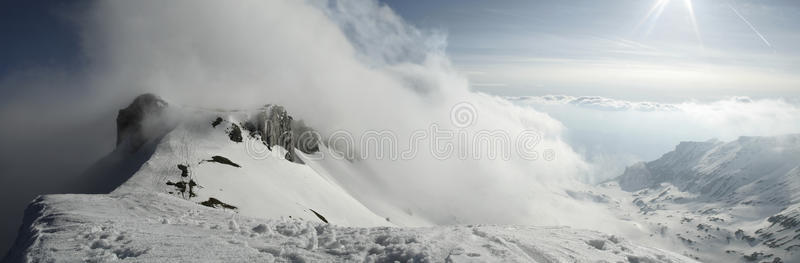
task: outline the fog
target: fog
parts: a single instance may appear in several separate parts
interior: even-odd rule
[[[415,214],[436,223],[503,223],[568,224],[596,228],[603,220],[584,220],[574,214],[592,208],[564,197],[564,185],[574,185],[587,166],[561,139],[562,124],[544,114],[514,105],[494,96],[470,92],[466,78],[454,70],[444,53],[444,37],[436,32],[424,32],[408,25],[388,8],[369,1],[314,2],[310,5],[294,1],[219,3],[210,1],[187,5],[183,3],[101,2],[92,10],[91,49],[100,54],[93,84],[102,87],[126,87],[156,93],[175,103],[215,108],[246,108],[271,103],[283,105],[294,115],[327,136],[336,131],[346,131],[357,136],[368,131],[389,131],[395,133],[402,149],[413,132],[437,124],[444,128],[455,129],[450,120],[451,107],[464,101],[475,108],[476,121],[462,131],[469,133],[498,130],[514,135],[529,129],[540,133],[544,139],[535,147],[554,151],[557,156],[553,161],[513,159],[440,160],[429,154],[430,144],[422,144],[418,155],[408,160],[384,160],[368,157],[356,163],[354,177],[370,177],[380,183],[363,189],[349,189],[369,199],[416,208]],[[602,212],[596,211],[596,218],[603,218]]]
[[[528,106],[547,113],[560,121],[568,128],[564,134],[565,140],[591,164],[592,168],[588,181],[599,182],[620,175],[626,166],[639,161],[650,161],[673,149],[680,141],[704,141],[715,139],[726,141],[734,140],[741,136],[772,136],[800,132],[800,103],[785,99],[753,99],[745,97],[729,97],[711,101],[689,101],[678,103],[662,103],[638,101],[629,101],[593,96],[578,97],[559,95],[549,96],[523,97],[510,98],[517,104]]]
[[[564,189],[580,189],[582,184],[611,176],[607,169],[619,169],[626,162],[648,158],[682,138],[732,137],[752,131],[739,118],[760,119],[765,112],[743,115],[707,114],[670,116],[670,122],[644,115],[629,118],[600,111],[591,117],[621,119],[604,132],[617,136],[660,139],[641,139],[656,146],[642,152],[636,143],[611,152],[590,145],[604,139],[592,136],[589,122],[573,121],[581,109],[570,109],[562,114],[557,109],[512,103],[500,97],[470,91],[468,79],[453,68],[445,53],[446,36],[440,32],[421,30],[411,26],[385,6],[370,0],[312,1],[98,1],[72,16],[81,29],[83,53],[89,62],[84,70],[50,69],[15,76],[3,81],[1,85],[30,87],[29,91],[17,98],[17,103],[3,106],[3,194],[9,194],[3,203],[4,242],[10,240],[11,231],[22,217],[22,206],[36,194],[70,191],[62,185],[113,147],[115,113],[135,96],[147,92],[158,94],[174,105],[187,105],[219,109],[250,109],[269,103],[284,105],[291,115],[328,136],[340,130],[357,136],[368,131],[390,131],[396,135],[401,149],[407,148],[413,132],[435,125],[472,136],[482,131],[504,131],[514,138],[529,130],[541,135],[541,141],[522,149],[510,144],[512,154],[520,150],[551,151],[556,155],[550,160],[529,160],[513,156],[509,160],[488,158],[468,159],[450,158],[443,160],[429,154],[433,147],[423,142],[416,157],[401,161],[365,157],[354,162],[354,178],[372,178],[376,183],[368,188],[348,189],[375,202],[414,208],[416,214],[436,224],[471,223],[498,223],[572,226],[616,232],[629,228],[599,207],[568,198]],[[474,121],[463,127],[454,124],[450,112],[456,104],[474,106]],[[686,122],[708,125],[687,130],[669,128]],[[695,111],[727,105],[706,106],[688,103],[682,106]],[[794,121],[797,109],[775,121]],[[630,130],[641,119],[653,124]],[[793,131],[795,126],[771,131]],[[702,127],[723,127],[710,130]]]

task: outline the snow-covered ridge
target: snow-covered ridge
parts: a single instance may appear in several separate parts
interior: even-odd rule
[[[122,261],[149,262],[195,262],[199,261],[222,262],[689,262],[685,258],[670,252],[643,247],[625,239],[592,231],[558,227],[472,225],[417,228],[376,227],[372,228],[345,227],[287,217],[268,219],[249,217],[223,210],[209,208],[167,195],[152,193],[138,193],[121,195],[50,195],[37,198],[28,208],[26,214],[26,232],[20,234],[15,250],[5,258],[10,262],[99,262]]]
[[[173,105],[153,95],[143,95],[119,113],[118,148],[89,170],[86,177],[87,191],[101,195],[52,195],[39,197],[29,206],[17,242],[4,261],[19,262],[195,261],[200,260],[231,262],[277,261],[366,261],[371,262],[418,261],[591,262],[599,260],[614,262],[691,262],[691,260],[673,253],[636,245],[618,236],[591,231],[557,227],[501,226],[435,226],[426,218],[405,207],[362,198],[346,190],[355,182],[360,187],[369,187],[369,182],[360,182],[348,177],[349,161],[311,158],[320,151],[330,151],[325,145],[299,135],[311,129],[292,118],[283,107],[272,105],[252,110],[220,111]]]
[[[392,225],[383,217],[377,215],[351,196],[333,180],[322,176],[309,165],[305,165],[301,156],[319,151],[317,141],[300,136],[300,131],[311,130],[300,122],[294,120],[282,106],[268,105],[260,109],[232,111],[212,111],[201,109],[183,108],[171,118],[168,132],[149,137],[150,143],[154,149],[149,157],[128,180],[113,191],[111,195],[144,192],[168,194],[206,206],[233,210],[243,215],[268,218],[292,217],[318,221],[322,218],[341,225],[354,226],[371,226]]]
[[[600,185],[608,190],[603,193],[623,199],[619,214],[628,213],[631,219],[645,225],[655,238],[677,246],[674,250],[693,255],[702,261],[775,262],[797,262],[800,258],[800,183],[800,134],[769,137],[742,137],[730,142],[714,140],[703,142],[682,142],[674,150],[651,162],[639,163],[627,168],[624,174],[614,181]]]
[[[800,167],[800,134],[769,137],[742,137],[727,143],[716,140],[701,142],[682,142],[675,149],[656,160],[631,166],[618,179],[621,189],[628,191],[634,191],[656,186],[662,183],[669,183],[677,186],[680,190],[699,194],[704,197],[733,202],[747,201],[746,198],[766,192],[783,193],[792,193],[791,195],[765,196],[756,201],[784,204],[795,203],[798,199],[797,191],[800,187],[800,182],[797,178]]]

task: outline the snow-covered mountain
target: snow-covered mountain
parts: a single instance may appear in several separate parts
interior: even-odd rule
[[[119,111],[117,148],[88,170],[83,181],[85,192],[108,194],[85,195],[53,195],[38,197],[26,210],[24,222],[15,245],[4,260],[10,262],[24,262],[191,261],[247,262],[260,261],[367,261],[371,262],[420,261],[446,262],[459,261],[570,262],[690,262],[694,260],[672,252],[643,246],[622,236],[566,227],[478,225],[436,226],[429,220],[397,204],[364,198],[350,191],[354,187],[369,187],[372,182],[347,176],[353,160],[316,157],[332,152],[314,136],[305,136],[312,129],[293,119],[284,108],[271,104],[255,110],[223,111],[172,105],[156,96],[147,94],[139,97],[128,107]]]
[[[800,260],[800,134],[771,137],[742,137],[734,141],[684,142],[657,160],[632,165],[617,179],[595,186],[580,186],[566,192],[565,197],[605,205],[625,224],[633,224],[639,233],[604,233],[561,226],[442,225],[395,203],[363,197],[352,191],[375,184],[367,178],[351,177],[354,160],[321,157],[335,154],[302,121],[296,120],[282,107],[270,104],[255,110],[215,110],[173,105],[151,94],[142,95],[117,115],[117,149],[88,169],[79,189],[95,195],[53,195],[38,197],[28,208],[17,242],[4,261],[11,262],[197,261],[368,261],[377,262],[412,261],[623,262],[690,262],[694,259],[709,262],[795,262]]]
[[[800,134],[773,137],[742,137],[730,142],[714,140],[703,142],[682,142],[674,150],[653,161],[633,165],[614,181],[599,185],[604,196],[616,200],[612,209],[617,209],[618,213],[645,226],[653,238],[675,247],[675,251],[698,258],[702,261],[783,262],[800,262],[800,184]]]
[[[656,186],[662,183],[671,183],[683,191],[700,194],[704,200],[724,201],[730,203],[748,202],[767,203],[784,206],[795,202],[800,195],[797,191],[800,183],[796,178],[800,172],[800,135],[786,135],[773,137],[741,137],[737,140],[726,143],[715,140],[704,142],[684,142],[678,145],[675,150],[652,162],[638,164],[628,168],[623,175],[619,177],[619,183],[623,190],[634,191]]]

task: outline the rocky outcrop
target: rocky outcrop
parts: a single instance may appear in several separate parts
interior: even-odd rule
[[[292,116],[289,115],[284,107],[275,105],[267,105],[264,109],[257,114],[253,119],[243,125],[252,135],[258,134],[263,142],[270,149],[275,146],[280,146],[287,150],[286,159],[295,162],[301,162],[296,156],[295,150],[299,150],[305,153],[312,153],[318,151],[318,137],[315,132],[301,121],[294,121]]]
[[[276,105],[267,105],[261,109],[249,120],[241,124],[241,128],[247,131],[251,137],[259,136],[267,147],[281,146],[288,151],[285,158],[293,162],[301,162],[296,156],[296,150],[306,153],[318,152],[319,137],[315,131],[308,127],[301,121],[296,121],[288,113],[284,107]],[[169,104],[158,96],[151,94],[139,95],[127,108],[119,110],[117,118],[117,148],[130,153],[138,151],[145,143],[162,135],[169,131],[172,126],[166,117]],[[241,142],[242,132],[238,124],[233,123],[229,135],[234,142]],[[221,118],[211,124],[215,127],[221,123]]]
[[[137,97],[129,106],[124,109],[119,110],[116,121],[117,125],[117,135],[116,144],[118,148],[123,147],[127,147],[130,152],[136,152],[148,139],[157,134],[156,130],[159,128],[155,124],[162,122],[161,117],[163,117],[165,111],[169,104],[157,96],[152,94],[144,94]]]
[[[89,167],[78,180],[71,181],[71,192],[78,193],[104,194],[112,191],[129,179],[145,162],[149,160],[157,145],[160,138],[175,126],[166,120],[168,105],[164,100],[153,94],[143,94],[134,99],[126,108],[119,110],[116,120],[117,128],[116,149]]]

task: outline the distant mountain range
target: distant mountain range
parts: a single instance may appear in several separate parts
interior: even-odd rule
[[[627,168],[623,174],[611,182],[601,184],[605,194],[624,200],[618,210],[636,209],[618,213],[631,215],[631,220],[645,224],[652,234],[666,243],[676,246],[676,252],[695,256],[702,261],[785,262],[797,262],[800,258],[800,168],[800,134],[770,137],[742,137],[730,142],[714,140],[703,142],[682,142],[671,152],[654,161],[639,163]]]

